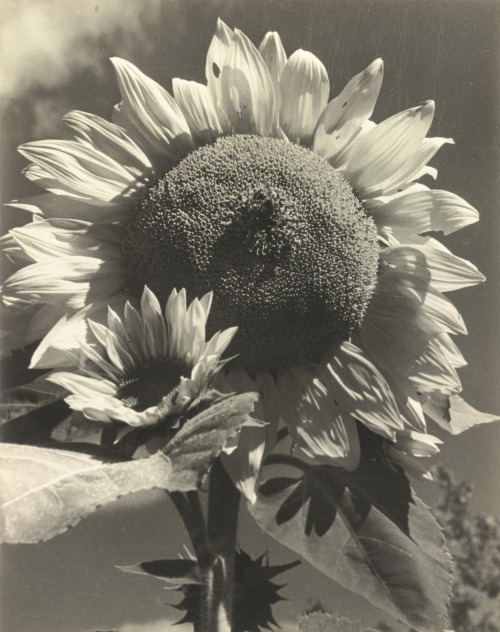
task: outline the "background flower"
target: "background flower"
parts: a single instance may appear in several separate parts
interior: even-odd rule
[[[496,39],[498,13],[487,4],[467,3],[458,7],[438,2],[429,7],[421,3],[339,2],[334,6],[329,2],[289,3],[262,2],[247,9],[242,5],[213,5],[189,2],[165,5],[165,16],[154,2],[133,25],[146,24],[144,35],[127,38],[120,35],[110,43],[105,37],[87,48],[93,50],[91,58],[101,76],[90,73],[88,64],[75,63],[70,83],[47,91],[37,87],[28,93],[17,90],[8,94],[6,142],[10,142],[6,172],[5,199],[36,192],[23,182],[18,172],[24,163],[13,151],[18,143],[34,139],[27,123],[40,129],[40,137],[50,134],[57,119],[68,110],[77,107],[108,117],[112,105],[118,101],[113,83],[112,74],[105,60],[112,55],[126,56],[161,83],[171,76],[187,77],[203,81],[200,63],[211,37],[217,14],[231,25],[240,25],[255,42],[269,29],[279,30],[289,52],[300,46],[310,49],[325,62],[337,92],[355,72],[376,57],[383,56],[386,63],[386,84],[377,107],[377,120],[416,103],[422,98],[434,98],[439,104],[439,112],[435,125],[435,135],[454,136],[458,144],[453,150],[443,149],[434,162],[440,168],[440,186],[457,192],[481,210],[481,224],[450,237],[447,242],[456,254],[473,260],[491,279],[498,270],[492,211],[497,205],[491,184],[497,175],[496,156],[488,127],[496,118],[497,103],[486,93],[496,80],[493,43]],[[462,340],[462,348],[471,365],[461,373],[467,391],[476,395],[473,403],[488,410],[497,407],[498,362],[490,341],[496,336],[487,325],[498,303],[491,280],[485,287],[466,291],[453,297],[468,324],[469,338]],[[485,428],[454,441],[454,446],[445,448],[444,457],[452,463],[467,450],[468,458],[462,462],[463,476],[476,479],[479,483],[494,478],[495,430]],[[79,11],[67,11],[58,31],[69,30],[72,24],[82,26],[100,17],[95,3],[82,3]],[[30,49],[30,39],[26,32],[15,31],[22,21],[10,26],[25,50]],[[56,544],[46,548],[57,561],[58,551]],[[76,50],[83,39],[67,38]],[[67,613],[61,616],[61,629],[67,629]],[[483,503],[489,503],[492,496],[487,492],[483,494]],[[474,473],[475,463],[481,462],[481,472]],[[113,29],[101,28],[97,34],[108,33]],[[47,12],[57,16],[57,10],[52,6]],[[99,572],[100,583],[109,575]],[[55,630],[53,619],[46,629]],[[31,552],[30,568],[36,568]],[[27,3],[28,8],[38,7],[37,3]],[[132,3],[125,9],[133,13]],[[38,71],[39,77],[51,73]],[[24,617],[20,629],[26,629]],[[41,561],[42,552],[34,554]],[[69,56],[59,54],[58,60]]]

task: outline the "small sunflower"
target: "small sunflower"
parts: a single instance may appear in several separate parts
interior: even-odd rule
[[[379,58],[357,75],[329,102],[330,83],[324,66],[312,53],[297,49],[288,59],[277,33],[268,33],[257,49],[242,32],[219,21],[206,60],[207,85],[173,78],[173,96],[126,60],[113,59],[121,96],[111,122],[84,112],[71,112],[62,119],[62,139],[26,143],[19,150],[30,162],[24,174],[48,192],[14,204],[34,213],[35,223],[11,231],[2,244],[20,268],[3,284],[2,301],[7,310],[5,344],[11,348],[44,338],[33,356],[32,367],[49,368],[67,365],[67,350],[80,347],[88,334],[87,318],[104,323],[109,305],[117,312],[146,285],[163,301],[175,287],[185,287],[189,298],[213,291],[216,298],[210,321],[214,332],[237,324],[232,350],[236,356],[225,379],[231,387],[261,392],[260,417],[270,423],[265,427],[243,428],[241,446],[230,458],[247,460],[244,486],[250,498],[262,458],[274,443],[279,419],[286,423],[296,448],[308,457],[354,469],[359,461],[358,421],[386,439],[403,462],[436,450],[438,441],[427,434],[422,406],[436,394],[453,394],[461,389],[456,369],[465,363],[450,334],[467,333],[461,316],[442,293],[482,282],[479,270],[425,234],[432,231],[452,232],[478,220],[478,213],[460,197],[416,182],[424,175],[436,176],[436,170],[426,165],[448,138],[426,138],[434,115],[434,102],[428,101],[376,124],[370,120],[381,86],[384,63]]]
[[[74,365],[75,372],[54,372],[47,378],[73,393],[65,399],[73,410],[81,411],[87,419],[103,422],[121,421],[131,426],[150,426],[184,410],[201,397],[220,366],[220,357],[230,342],[236,330],[232,328],[215,334],[210,341],[205,342],[206,323],[212,301],[212,293],[186,306],[186,292],[173,290],[168,300],[163,315],[158,298],[145,286],[141,299],[140,310],[135,309],[128,301],[125,306],[123,319],[109,307],[106,326],[89,320],[88,325],[95,338],[94,345],[83,342],[77,352],[66,352]]]

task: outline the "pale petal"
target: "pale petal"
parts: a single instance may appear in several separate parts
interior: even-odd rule
[[[347,153],[342,170],[360,198],[372,197],[387,191],[392,191],[409,180],[421,164],[415,166],[419,159],[419,152],[422,142],[430,127],[434,113],[434,102],[429,101],[424,104],[397,114],[384,121],[366,133],[358,136]]]
[[[164,157],[176,161],[182,159],[193,147],[192,138],[187,124],[181,110],[171,95],[157,83],[145,75],[130,62],[115,57],[111,59],[116,72],[118,84],[122,100],[120,104],[116,106],[113,120],[122,127],[145,149],[148,154],[160,159]]]
[[[430,231],[441,231],[446,235],[478,221],[479,215],[477,211],[464,200],[453,193],[443,190],[431,190],[413,185],[402,195],[395,197],[384,203],[376,200],[368,200],[365,206],[379,227],[388,226],[403,235],[407,233],[420,233]]]
[[[4,245],[4,251],[7,256],[24,261],[35,262],[39,263],[72,256],[89,256],[109,261],[119,261],[121,257],[121,246],[119,242],[120,232],[116,227],[112,229],[101,226],[93,226],[89,223],[76,220],[52,219],[34,222],[12,229],[9,234],[0,239],[0,244]]]
[[[255,403],[253,415],[255,419],[241,428],[237,448],[223,455],[223,462],[234,483],[252,504],[256,499],[256,488],[266,445],[266,426],[262,422],[264,416],[262,402],[260,398]],[[232,371],[220,381],[226,392],[236,392],[241,393],[257,391],[257,385],[242,368]]]
[[[444,442],[438,438],[429,434],[412,431],[398,431],[396,434],[396,448],[408,454],[410,454],[416,457],[428,457],[438,453],[440,450],[438,446]]]
[[[275,106],[273,124],[273,129],[277,135],[279,126],[280,92],[280,83],[283,71],[287,61],[287,57],[278,32],[267,32],[259,47],[259,51],[268,69],[272,83],[274,92]]]
[[[373,62],[363,71],[350,80],[342,92],[327,105],[320,117],[314,135],[313,150],[317,153],[330,161],[332,165],[342,164],[342,153],[358,132],[362,124],[368,120],[372,113],[379,94],[383,76],[383,62],[380,58]]]
[[[107,322],[108,306],[112,306],[116,311],[120,312],[129,297],[125,294],[120,293],[95,302],[73,314],[69,313],[65,314],[47,334],[41,342],[32,357],[30,368],[44,369],[58,367],[66,367],[71,365],[66,354],[67,351],[77,351],[81,347],[81,343],[87,341],[91,335],[88,324],[88,317],[92,318],[94,322]]]
[[[102,379],[98,380],[75,373],[67,372],[55,372],[46,377],[48,380],[57,384],[74,394],[87,398],[92,398],[101,395],[108,395],[112,396],[116,395],[116,388],[114,384],[108,380]]]
[[[141,308],[144,325],[144,329],[145,347],[148,351],[148,358],[162,358],[167,356],[167,331],[165,322],[160,304],[157,298],[149,288],[145,285],[141,301]]]
[[[473,264],[454,255],[435,240],[428,239],[425,243],[417,243],[409,245],[394,246],[381,250],[380,259],[381,270],[384,274],[393,275],[402,279],[414,279],[420,284],[425,286],[431,284],[437,290],[446,292],[478,284],[484,281],[484,277]]]
[[[327,370],[325,374],[325,385],[344,411],[360,421],[375,432],[389,438],[393,438],[395,429],[403,429],[403,422],[392,393],[386,381],[380,372],[368,359],[361,349],[350,343],[344,341],[332,357],[328,358]]]
[[[194,299],[187,310],[185,322],[184,347],[180,355],[185,361],[189,365],[196,363],[200,358],[205,346],[205,312],[198,299]]]
[[[71,140],[78,140],[99,150],[121,165],[135,178],[148,182],[153,174],[153,168],[149,159],[133,140],[128,137],[122,128],[98,116],[80,111],[71,111],[63,117],[61,123],[65,135]]]
[[[232,327],[217,333],[213,335],[209,342],[207,342],[204,351],[203,350],[204,355],[222,355],[229,345],[237,331],[237,327]]]
[[[193,81],[187,81],[175,78],[172,82],[174,97],[182,112],[191,131],[193,139],[197,145],[201,145],[215,141],[223,132],[214,105],[210,92],[208,87]]]
[[[280,85],[280,125],[290,140],[298,144],[307,145],[312,141],[313,133],[320,115],[327,104],[329,93],[329,80],[325,67],[312,53],[298,49],[291,55],[284,68]]]
[[[122,286],[126,279],[125,270],[115,263],[103,261],[92,257],[68,257],[59,260],[33,264],[20,269],[6,280],[3,286],[2,300],[5,306],[26,306],[43,303],[55,305],[65,304],[69,309],[80,309],[92,301],[101,299],[114,293]]]
[[[223,66],[233,38],[233,31],[219,18],[217,22],[216,30],[207,53],[205,72],[208,86],[214,102],[216,113],[219,119],[219,123],[224,133],[229,132],[231,128],[229,118],[223,108],[222,103],[221,75]]]
[[[169,355],[172,357],[179,357],[184,347],[184,342],[186,310],[186,293],[184,287],[179,293],[174,289],[167,300],[166,309],[166,319],[168,331],[169,349]]]
[[[5,206],[29,212],[36,216],[40,215],[46,218],[61,218],[82,220],[92,222],[101,222],[108,223],[125,221],[129,216],[135,201],[126,199],[119,202],[106,202],[91,201],[69,196],[52,193],[46,193],[41,195],[12,201]]]
[[[272,82],[267,68],[258,51],[248,38],[240,31],[236,29],[222,68],[221,77],[221,91],[222,105],[230,120],[233,133],[245,133],[263,136],[269,135],[273,121],[275,104]]]
[[[19,147],[19,152],[34,164],[27,167],[25,174],[28,179],[33,179],[37,184],[40,179],[47,178],[54,181],[59,189],[93,200],[108,202],[125,198],[135,198],[140,190],[144,189],[145,184],[131,174],[120,164],[102,152],[93,147],[83,143],[65,140],[44,140],[24,144]],[[43,185],[50,190],[55,187]]]

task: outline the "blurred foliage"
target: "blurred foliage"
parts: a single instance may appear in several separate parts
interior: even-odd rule
[[[471,508],[473,489],[472,485],[466,482],[456,482],[450,471],[440,467],[435,470],[434,476],[443,493],[434,509],[434,514],[444,529],[448,547],[455,561],[455,573],[453,594],[450,611],[450,627],[457,632],[500,632],[500,518],[475,514]]]

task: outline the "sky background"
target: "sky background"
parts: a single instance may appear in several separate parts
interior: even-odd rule
[[[373,119],[377,121],[429,98],[437,101],[436,117],[430,134],[455,138],[456,145],[444,147],[432,163],[439,169],[438,186],[463,196],[481,212],[481,222],[444,239],[454,253],[474,262],[488,278],[485,284],[449,295],[463,315],[470,334],[458,342],[470,365],[461,371],[465,399],[481,410],[500,413],[500,373],[499,188],[499,80],[500,2],[473,0],[250,0],[246,1],[138,0],[3,0],[0,6],[0,189],[2,202],[37,193],[37,189],[22,177],[24,162],[15,149],[22,142],[55,136],[58,119],[70,109],[82,109],[108,118],[119,97],[109,57],[115,55],[127,58],[169,89],[172,76],[204,82],[205,56],[218,15],[232,27],[239,27],[257,44],[268,30],[278,30],[288,54],[300,47],[311,51],[323,61],[331,79],[331,96],[338,94],[348,80],[380,55],[385,61],[385,79]],[[78,632],[115,629],[124,632],[149,632],[166,628],[158,621],[173,614],[165,604],[178,601],[157,582],[120,573],[115,567],[178,554],[184,541],[180,523],[162,494],[153,493],[125,500],[101,510],[69,532],[38,546],[7,546],[2,550],[0,624],[2,632]],[[484,513],[500,515],[499,475],[500,429],[494,425],[473,430],[459,437],[449,437],[440,460],[476,486],[475,508]],[[374,623],[383,617],[305,565],[289,572],[282,594],[292,599],[275,610],[278,621],[293,620],[309,601],[319,597],[329,609]],[[241,546],[256,555],[268,549],[272,564],[295,560],[295,555],[265,538],[249,520],[243,519]],[[3,230],[26,221],[27,217],[6,208],[2,218]],[[430,504],[436,496],[432,487],[418,490]]]

